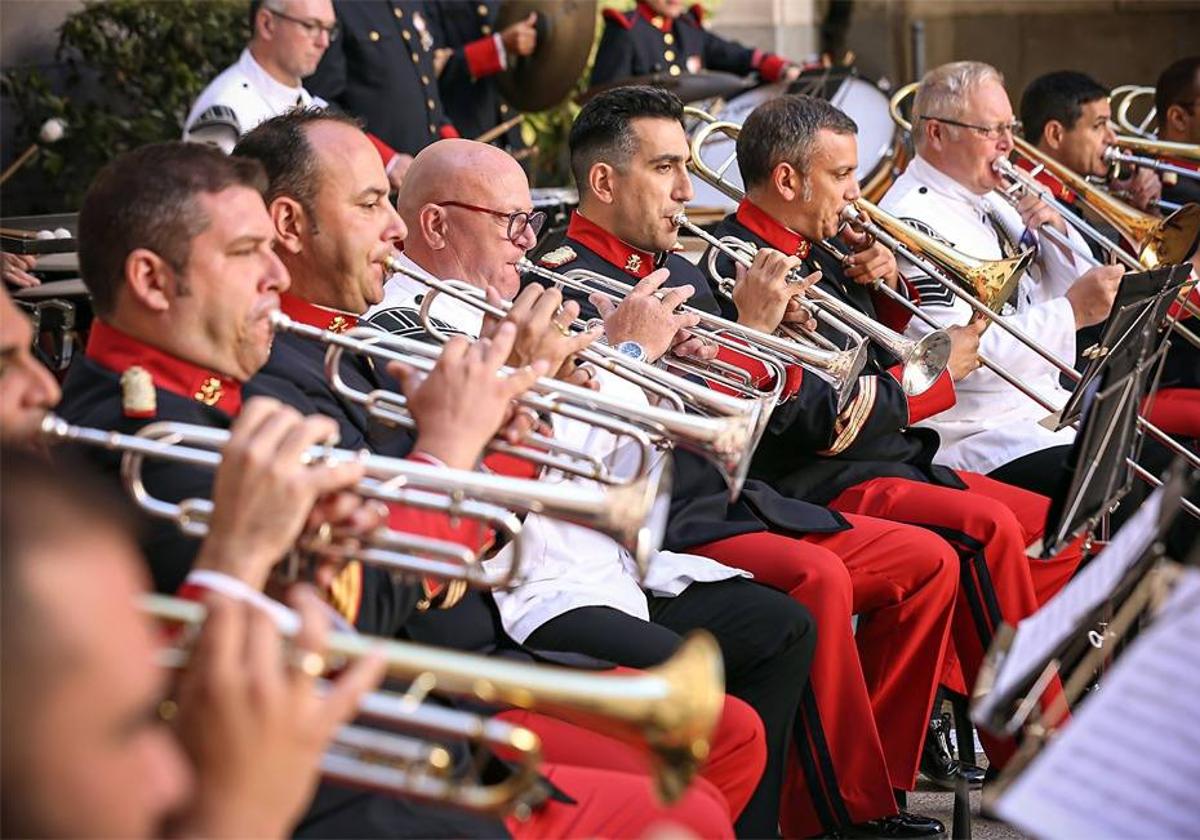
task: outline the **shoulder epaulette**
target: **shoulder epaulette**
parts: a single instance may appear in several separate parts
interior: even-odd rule
[[[541,257],[540,262],[543,266],[554,269],[577,259],[577,253],[569,246],[564,245],[547,253]]]
[[[622,12],[613,8],[605,8],[603,11],[603,17],[607,20],[617,24],[627,30],[633,29],[635,12]]]

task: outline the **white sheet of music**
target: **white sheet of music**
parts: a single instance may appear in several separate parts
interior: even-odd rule
[[[1129,569],[1144,553],[1156,536],[1163,492],[1160,488],[1154,492],[1114,536],[1106,548],[1035,614],[1019,622],[1011,646],[1000,664],[991,693],[977,702],[971,716],[977,722],[986,721],[991,715],[997,702],[1040,672],[1058,647],[1076,631],[1082,618],[1103,603]]]
[[[1061,733],[995,803],[998,815],[1023,830],[1045,838],[1195,838],[1200,828],[1200,671],[1200,570],[1189,569],[1177,584],[1163,611],[1129,648]]]

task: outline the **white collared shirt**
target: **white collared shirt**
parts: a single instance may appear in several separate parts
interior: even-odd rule
[[[658,550],[651,559],[647,578],[639,584],[636,565],[629,553],[609,537],[589,529],[531,513],[521,532],[521,567],[524,581],[512,590],[494,592],[504,628],[515,640],[524,642],[535,629],[557,616],[582,606],[608,606],[644,620],[650,620],[645,591],[665,597],[679,595],[693,582],[716,581],[749,574],[701,556]],[[418,308],[430,290],[417,280],[397,274],[386,280],[384,300],[367,312],[366,319],[376,326],[398,332],[421,329],[403,312]],[[636,452],[608,431],[557,416],[553,417],[554,439],[583,449],[610,464],[619,475]],[[477,309],[439,295],[431,306],[429,316],[468,335],[478,336],[483,319]],[[605,395],[619,394],[629,405],[648,404],[645,394],[636,386],[601,369],[596,376]],[[548,471],[539,478],[543,483],[584,484],[588,481]],[[512,549],[510,545],[484,565],[507,567]],[[426,273],[406,255],[400,258],[407,268]]]
[[[327,102],[311,94],[301,86],[291,87],[276,80],[256,62],[247,46],[242,52],[237,62],[224,70],[203,90],[192,107],[185,122],[184,141],[212,142],[228,154],[239,137],[266,120],[284,113],[296,107],[327,107]],[[197,123],[209,122],[215,118],[222,122],[231,116],[233,121],[228,133],[197,130]]]
[[[1002,316],[1068,364],[1074,359],[1076,330],[1073,311],[1064,294],[1088,266],[1044,238],[1026,232],[1019,214],[1000,195],[976,195],[917,155],[880,202],[881,209],[940,238],[959,251],[976,258],[994,260],[1003,257],[998,224],[1020,250],[1035,242],[1038,254]],[[1072,428],[1053,432],[1039,423],[1049,412],[984,367],[956,383],[957,402],[953,407],[918,424],[936,430],[942,440],[935,462],[954,468],[986,473],[1027,454],[1074,441]],[[1001,328],[991,325],[981,339],[980,352],[1055,405],[1062,406],[1070,394],[1060,384],[1058,370]],[[966,324],[973,313],[968,305],[945,291],[910,262],[901,259],[900,270],[920,291],[922,309],[944,326]],[[914,338],[928,333],[932,328],[914,317],[906,330]]]

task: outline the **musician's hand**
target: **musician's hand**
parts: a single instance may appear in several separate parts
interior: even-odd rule
[[[445,47],[433,49],[432,62],[435,75],[440,78],[449,60],[453,55],[453,49]]]
[[[1123,191],[1131,204],[1141,210],[1153,213],[1158,212],[1157,203],[1161,197],[1162,183],[1158,175],[1150,169],[1135,167],[1131,177],[1121,181],[1117,181],[1112,184],[1114,190]]]
[[[793,297],[788,302],[781,323],[802,329],[808,332],[817,332],[819,324],[817,320],[810,310],[802,302],[802,297]],[[819,280],[820,275],[819,271],[814,273]]]
[[[388,370],[399,382],[408,402],[408,409],[417,425],[417,439],[413,449],[433,457],[453,468],[470,469],[474,467],[484,448],[510,418],[510,403],[550,369],[546,360],[537,360],[507,375],[500,372],[512,350],[518,330],[512,323],[502,323],[490,338],[484,337],[473,343],[459,335],[446,342],[435,368],[422,380],[412,367],[398,362],[389,363]]]
[[[192,837],[287,837],[307,807],[319,779],[319,761],[337,730],[354,716],[360,696],[380,683],[386,666],[381,656],[366,657],[342,672],[326,692],[318,692],[313,672],[320,667],[328,633],[328,617],[318,597],[309,587],[299,586],[289,600],[300,615],[301,627],[292,644],[285,645],[272,619],[261,609],[214,594],[207,601],[209,614],[178,685],[178,712],[174,719],[178,737],[190,757],[195,774],[195,796],[174,831]]]
[[[611,347],[626,341],[635,341],[643,347],[650,361],[655,361],[671,349],[679,332],[695,326],[699,319],[696,315],[676,312],[694,293],[695,289],[689,285],[668,288],[660,292],[660,288],[670,276],[666,269],[658,269],[639,281],[625,298],[618,303],[602,293],[593,293],[588,300],[596,307],[604,321],[604,332]]]
[[[852,249],[844,263],[844,270],[847,277],[859,285],[873,285],[877,279],[881,279],[893,290],[898,289],[899,275],[897,262],[892,251],[870,236],[846,224],[841,233],[841,238]]]
[[[790,84],[798,79],[802,73],[802,69],[799,65],[789,64],[783,71],[780,76],[780,81]]]
[[[565,383],[594,390],[599,390],[599,382],[595,368],[590,364],[584,363],[577,359],[569,361],[570,370],[566,365],[557,378]]]
[[[981,366],[979,355],[979,347],[982,334],[990,322],[983,318],[976,318],[966,325],[948,327],[947,332],[951,339],[951,350],[947,369],[956,383]]]
[[[505,28],[500,34],[505,50],[509,55],[524,56],[529,56],[536,50],[537,42],[537,31],[536,27],[537,13],[532,11],[526,18]]]
[[[1025,227],[1034,231],[1047,224],[1063,234],[1067,233],[1066,225],[1061,215],[1051,206],[1035,195],[1026,192],[1019,200],[1016,208],[1020,214]]]
[[[413,156],[405,153],[397,153],[388,164],[387,169],[387,175],[392,192],[398,192],[401,188],[403,184],[404,178],[414,159]]]
[[[789,283],[788,278],[790,273],[802,264],[798,257],[785,255],[775,249],[761,248],[756,252],[751,266],[748,270],[739,264],[736,268],[737,280],[731,296],[738,312],[738,324],[770,334],[777,329],[782,321],[790,301],[803,293],[811,283],[809,277],[804,284]]]
[[[304,549],[312,555],[311,572],[313,582],[321,592],[327,592],[346,563],[347,557],[368,541],[374,532],[388,523],[389,507],[381,501],[365,498],[352,491],[342,491],[325,496],[318,500],[308,517],[304,531]],[[268,583],[268,594],[275,595],[274,588],[278,584],[292,586],[293,580],[281,577],[278,581],[273,580]],[[327,538],[332,542],[328,550],[322,551],[321,542]]]
[[[1091,268],[1077,279],[1064,295],[1071,304],[1077,329],[1103,322],[1107,318],[1125,270],[1122,265],[1102,265]]]
[[[574,370],[574,356],[603,334],[599,328],[576,333],[569,330],[579,313],[579,304],[572,300],[564,304],[561,292],[556,289],[546,289],[535,283],[524,287],[512,303],[503,322],[514,324],[518,328],[508,364],[515,367],[530,364],[536,361],[544,361],[553,376],[565,376]],[[497,305],[502,302],[499,293],[489,286],[486,293],[488,302]],[[487,335],[497,322],[486,323],[482,335]]]
[[[24,288],[40,285],[41,280],[29,272],[37,266],[37,255],[26,255],[3,252],[0,255],[2,262],[2,275],[4,283]]]
[[[248,401],[233,425],[212,485],[214,508],[207,535],[197,558],[196,567],[222,571],[261,591],[273,566],[294,546],[318,498],[351,487],[364,475],[360,464],[304,464],[302,458],[308,449],[336,438],[337,426],[332,419],[318,415],[306,417],[273,399],[257,397]]]
[[[702,362],[711,360],[716,357],[720,349],[718,345],[687,330],[680,330],[675,337],[675,342],[671,349],[673,355]]]

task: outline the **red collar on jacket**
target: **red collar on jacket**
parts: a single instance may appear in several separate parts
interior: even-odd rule
[[[804,236],[787,227],[771,216],[748,199],[743,199],[737,210],[736,217],[741,224],[759,237],[767,242],[769,246],[785,254],[798,256],[802,259],[808,258],[812,245]]]
[[[242,384],[234,379],[184,360],[126,334],[96,318],[91,327],[86,353],[89,358],[110,370],[122,375],[123,403],[127,417],[153,417],[156,411],[152,394],[146,399],[139,399],[138,389],[149,385],[216,408],[231,416],[237,416],[242,404]]]
[[[657,259],[653,253],[635,248],[583,216],[576,210],[572,214],[566,236],[592,251],[613,265],[619,267],[627,273],[639,279],[643,278],[654,270]]]
[[[337,333],[343,333],[360,325],[359,317],[350,313],[313,304],[290,293],[282,293],[280,297],[280,310],[290,318],[307,325]]]
[[[1077,198],[1077,194],[1045,168],[1044,168],[1034,176],[1037,181],[1051,190],[1056,198],[1069,204],[1074,204]],[[1016,165],[1027,172],[1031,172],[1036,164],[1022,155],[1016,158]]]
[[[659,14],[646,3],[640,0],[637,4],[637,12],[653,26],[657,29],[664,33],[669,32],[673,29],[675,19]]]

